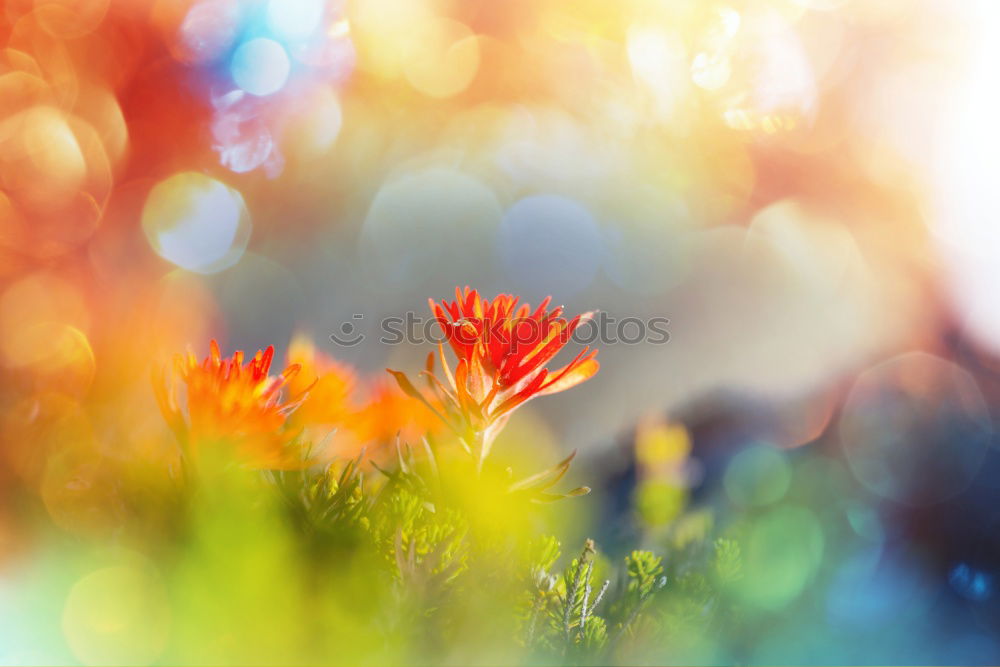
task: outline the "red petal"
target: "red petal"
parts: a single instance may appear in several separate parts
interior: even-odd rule
[[[499,405],[493,412],[491,416],[496,417],[512,410],[535,395],[541,386],[548,374],[547,369],[542,369],[523,389]]]

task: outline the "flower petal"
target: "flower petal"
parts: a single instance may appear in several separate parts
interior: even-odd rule
[[[547,395],[557,393],[571,388],[587,380],[599,371],[600,363],[592,357],[583,361],[574,367],[566,370],[560,373],[556,373],[556,378],[538,391],[538,395]]]

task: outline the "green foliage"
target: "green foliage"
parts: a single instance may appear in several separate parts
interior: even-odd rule
[[[529,562],[533,563],[538,571],[545,572],[549,571],[555,564],[561,555],[561,547],[558,541],[554,536],[546,535],[530,543],[528,554]]]
[[[282,471],[271,473],[273,482],[286,501],[297,523],[307,532],[321,531],[332,535],[360,524],[370,510],[370,500],[365,487],[365,476],[360,471],[361,456],[356,459],[349,461],[339,467],[332,463],[325,468],[322,473],[312,475],[304,471]]]
[[[590,487],[578,487],[564,493],[553,492],[549,490],[566,475],[572,461],[577,454],[574,450],[569,456],[552,467],[509,485],[508,492],[512,495],[525,498],[536,503],[547,503],[569,498],[589,494]]]
[[[381,510],[375,514],[372,530],[395,576],[405,584],[418,587],[439,586],[445,584],[466,568],[468,546],[465,539],[468,528],[463,518],[456,510],[448,508],[437,509],[406,488],[393,486]]]
[[[602,557],[594,541],[586,539],[581,550],[561,566],[562,548],[556,536],[522,533],[538,503],[576,494],[553,494],[548,490],[564,476],[572,456],[548,470],[513,484],[488,469],[481,473],[448,459],[439,461],[426,442],[422,457],[408,447],[397,448],[396,464],[380,467],[378,475],[361,474],[358,460],[317,473],[282,473],[272,478],[300,526],[319,541],[332,540],[359,562],[376,563],[379,621],[385,644],[404,655],[421,656],[432,662],[448,651],[453,661],[473,663],[487,656],[513,663],[531,662],[585,664],[702,659],[699,649],[715,624],[736,620],[726,592],[743,574],[741,547],[735,539],[711,539],[712,517],[705,512],[682,514],[651,542],[652,550],[633,550],[614,564]],[[480,647],[475,654],[453,654],[462,647]],[[507,523],[494,523],[495,512]]]
[[[743,575],[742,555],[739,543],[732,539],[718,538],[714,544],[714,554],[713,567],[715,575],[723,586],[740,580]]]
[[[666,586],[667,580],[663,574],[662,558],[655,556],[651,551],[632,551],[625,559],[626,579],[623,592],[613,609],[616,620],[614,626],[614,637],[618,640],[633,633],[641,615],[656,592]]]
[[[656,588],[665,585],[665,578],[660,576],[663,572],[662,559],[647,551],[633,551],[626,559],[626,567],[629,579],[628,590],[641,600],[646,599],[653,593]]]
[[[559,576],[549,570],[558,557],[558,543],[552,538],[545,538],[541,551],[544,555],[534,568],[531,583],[533,590],[528,597],[526,617],[527,621],[523,629],[523,645],[551,658],[572,657],[574,662],[579,662],[586,656],[599,654],[607,643],[606,621],[595,612],[601,604],[610,582],[606,581],[599,587],[595,587],[594,571],[596,550],[592,540],[587,540],[579,557],[573,559]]]

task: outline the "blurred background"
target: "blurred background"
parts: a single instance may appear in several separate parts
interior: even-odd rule
[[[615,318],[669,318],[670,342],[601,345],[602,372],[580,388],[523,409],[509,429],[549,453],[580,449],[574,475],[596,489],[583,503],[600,520],[588,529],[612,554],[643,530],[671,523],[687,497],[743,538],[747,573],[741,594],[755,613],[732,653],[705,658],[773,663],[994,663],[1000,660],[1000,454],[992,420],[1000,395],[1000,78],[1000,7],[989,0],[505,0],[5,0],[0,6],[0,384],[4,464],[0,481],[0,616],[24,609],[23,569],[38,552],[35,517],[20,511],[13,489],[31,489],[51,522],[72,534],[110,536],[128,510],[117,495],[119,470],[141,471],[173,460],[175,447],[148,388],[150,368],[189,346],[201,357],[214,336],[227,352],[275,345],[281,358],[294,334],[310,335],[319,350],[377,379],[385,366],[416,369],[427,347],[378,344],[380,318],[426,313],[426,298],[448,298],[457,284],[562,303],[570,314],[595,308]],[[346,322],[368,338],[353,347],[331,342]]]

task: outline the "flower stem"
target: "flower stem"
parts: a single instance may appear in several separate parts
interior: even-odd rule
[[[477,459],[476,468],[477,476],[481,475],[483,465],[488,454],[486,438],[486,432],[484,431],[476,431],[473,438],[474,442],[473,450]]]

